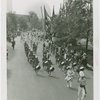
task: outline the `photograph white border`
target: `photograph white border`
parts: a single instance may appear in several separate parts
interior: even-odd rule
[[[0,100],[7,100],[7,69],[6,54],[6,16],[7,4],[7,0],[0,0]],[[99,45],[100,47],[99,41],[100,37],[99,33],[100,35],[100,0],[93,0],[93,20],[94,18],[93,24],[94,22],[93,26],[94,25],[93,29],[94,37],[93,36],[94,43],[94,90],[93,88],[94,92],[93,90],[94,94],[94,100],[100,100],[100,84],[99,86],[100,82],[100,66],[98,65],[100,65],[99,61],[100,55],[99,51],[100,53]]]
[[[93,0],[93,27],[94,25],[93,30],[93,39],[94,43],[93,41],[94,45],[93,43],[94,47],[94,76],[93,74],[94,78],[93,82],[94,84],[94,90],[93,88],[94,92],[93,90],[94,96],[94,100],[100,100],[100,62],[99,64],[100,58],[99,60],[100,55],[99,47],[100,45],[99,44],[100,40],[99,42],[100,37],[99,33],[100,35],[100,10],[99,12],[100,6],[100,0]]]
[[[1,11],[0,16],[1,16],[0,21],[0,26],[1,24],[0,29],[1,27],[0,32],[0,69],[1,67],[0,72],[0,82],[1,80],[0,85],[0,92],[1,90],[0,95],[0,100],[7,100],[7,69],[6,54],[6,12],[7,8],[6,4],[6,0],[0,0],[0,5],[1,3],[0,8]]]

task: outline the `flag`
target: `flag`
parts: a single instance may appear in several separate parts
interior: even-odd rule
[[[47,37],[48,35],[48,38],[51,32],[51,18],[47,12],[45,8],[45,5],[44,8],[44,26]]]
[[[54,5],[53,8],[52,17],[54,17],[55,16]]]
[[[52,36],[55,36],[54,31],[54,27],[56,15],[55,14],[54,5],[53,8],[51,21],[51,30]]]

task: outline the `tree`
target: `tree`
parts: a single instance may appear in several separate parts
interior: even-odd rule
[[[10,12],[8,13],[7,14],[7,38],[10,42],[10,39],[15,37],[16,36],[17,26],[17,22],[15,13]]]
[[[89,38],[91,34],[90,33],[93,33],[93,19],[92,2],[91,0],[85,1],[87,0],[67,0],[69,1],[65,3],[67,4],[64,4],[62,8],[60,8],[60,12],[59,15],[57,15],[56,19],[55,19],[53,27],[54,29],[53,28],[55,35],[56,33],[56,37],[62,37],[60,38],[67,36],[70,38],[74,39],[79,38]],[[89,32],[88,36],[87,35],[88,31]],[[89,6],[90,4],[90,8]]]
[[[31,11],[29,13],[29,18],[30,28],[33,29],[33,28],[37,29],[41,29],[42,27],[41,20],[39,20],[39,19],[36,13],[35,13]]]
[[[21,31],[26,31],[28,28],[28,18],[27,20],[26,16],[20,16],[22,17],[18,18],[18,23],[20,32]]]

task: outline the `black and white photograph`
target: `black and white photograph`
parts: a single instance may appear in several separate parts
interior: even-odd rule
[[[6,23],[6,45],[7,77],[7,100],[94,100],[93,84],[94,76],[93,78],[94,72],[94,65],[93,60],[94,56],[93,54],[94,50],[93,37],[94,33],[93,28],[93,0],[7,0]]]

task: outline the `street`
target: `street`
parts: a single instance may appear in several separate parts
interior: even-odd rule
[[[13,51],[11,47],[8,48],[9,56],[8,55],[7,70],[7,79],[7,92],[8,100],[77,100],[78,85],[77,78],[75,78],[73,82],[73,86],[71,89],[66,87],[66,83],[64,79],[65,78],[63,72],[58,69],[57,65],[54,65],[55,69],[55,71],[53,72],[51,77],[49,77],[47,73],[42,69],[39,71],[39,75],[37,76],[34,71],[30,64],[27,61],[27,59],[25,55],[23,42],[20,39],[20,37],[18,37],[15,39],[16,43],[15,48]],[[85,74],[87,77],[87,87],[86,85],[87,91],[87,95],[85,99],[86,100],[93,100],[93,72],[86,69]],[[40,60],[42,59],[42,42],[40,42],[38,47],[37,54]],[[52,58],[54,62],[54,58],[52,56]]]

